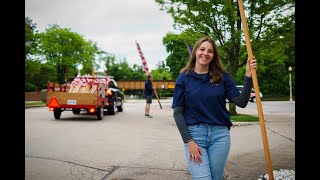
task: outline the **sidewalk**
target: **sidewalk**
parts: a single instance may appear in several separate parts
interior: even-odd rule
[[[257,180],[260,175],[268,174],[268,166],[271,165],[273,170],[284,169],[295,170],[295,117],[294,108],[295,102],[275,102],[279,104],[288,104],[291,108],[293,105],[293,109],[270,109],[274,102],[263,102],[263,111],[265,123],[267,145],[269,146],[264,147],[263,139],[261,127],[259,121],[258,123],[240,127],[234,125],[231,129],[231,135],[232,143],[227,164],[225,170],[228,175],[228,180]],[[252,115],[257,115],[256,104],[249,104],[245,109],[237,108],[237,113],[246,113]],[[269,165],[266,158],[267,148],[269,151],[271,160]]]

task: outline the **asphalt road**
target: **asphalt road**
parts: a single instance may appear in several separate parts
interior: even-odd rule
[[[89,179],[98,180],[142,180],[146,179],[185,180],[192,180],[187,168],[183,150],[183,144],[173,118],[170,99],[161,100],[162,110],[155,99],[151,107],[151,113],[154,118],[144,118],[144,100],[130,100],[125,102],[123,112],[119,112],[114,115],[105,115],[103,120],[97,120],[96,115],[89,115],[85,114],[75,115],[68,111],[62,113],[60,120],[55,120],[52,112],[49,112],[47,107],[25,108],[25,180],[41,180],[45,179],[58,180],[84,180]],[[229,180],[243,179],[247,180],[257,179],[259,175],[267,173],[266,164],[259,123],[242,126],[235,125],[231,130],[231,138],[232,144],[226,169],[226,173]],[[295,102],[263,102],[262,104],[273,167],[278,168],[294,169],[295,129],[294,119],[295,115]],[[245,109],[237,108],[238,113],[245,113],[253,115],[258,115],[256,103],[249,103]]]

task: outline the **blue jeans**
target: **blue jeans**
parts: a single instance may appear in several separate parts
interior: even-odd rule
[[[187,143],[184,144],[184,149],[189,171],[191,172],[192,179],[203,180],[223,180],[224,170],[230,149],[230,133],[228,127],[226,126],[213,125],[205,123],[200,124],[188,126],[189,131],[192,137],[197,144],[202,150],[202,164],[194,164],[190,159],[188,147]]]

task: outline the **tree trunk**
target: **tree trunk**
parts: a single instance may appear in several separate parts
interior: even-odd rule
[[[230,115],[234,115],[232,116],[238,115],[236,109],[236,105],[233,103],[229,103],[229,109]]]
[[[236,80],[236,76],[237,68],[235,64],[236,60],[233,58],[231,58],[235,56],[230,55],[229,58],[234,60],[232,62],[234,63],[231,63],[230,68],[229,67],[231,77],[235,80]],[[238,115],[236,109],[236,105],[233,103],[229,103],[229,111],[230,115]]]

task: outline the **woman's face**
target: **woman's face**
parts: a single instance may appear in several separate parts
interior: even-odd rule
[[[210,42],[206,41],[203,41],[197,50],[196,53],[196,64],[203,66],[208,65],[213,59],[214,53],[213,55],[214,49],[213,51],[213,46]]]

